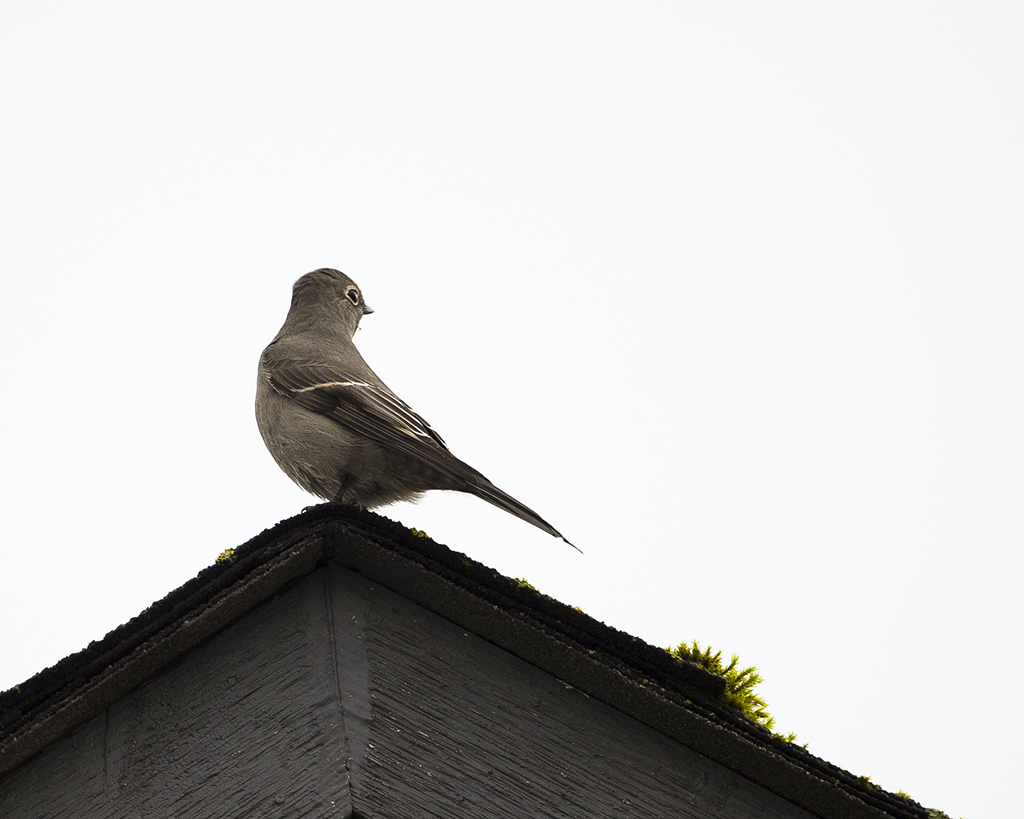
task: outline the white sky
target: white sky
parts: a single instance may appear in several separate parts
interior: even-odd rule
[[[235,546],[313,501],[277,470],[258,435],[252,411],[257,357],[283,321],[294,279],[317,266],[336,266],[355,278],[376,310],[355,340],[377,373],[444,435],[453,451],[548,519],[586,552],[584,556],[471,496],[440,494],[383,512],[656,646],[697,638],[757,666],[779,731],[795,731],[815,754],[956,817],[1008,817],[1018,808],[1020,711],[1024,449],[1024,6],[1016,3],[405,3],[68,3],[6,4],[0,15],[0,179],[3,404],[0,689],[10,687],[118,626]]]

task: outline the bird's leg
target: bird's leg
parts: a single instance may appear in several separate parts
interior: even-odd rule
[[[355,500],[347,500],[343,497],[351,479],[351,474],[345,474],[343,478],[339,489],[330,502],[358,508],[362,510],[366,508],[362,504]]]
[[[345,474],[342,478],[340,488],[335,494],[331,501],[333,503],[345,504],[344,495],[346,489],[349,483],[351,476],[350,474]]]

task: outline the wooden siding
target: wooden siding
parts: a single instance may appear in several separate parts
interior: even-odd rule
[[[354,573],[333,564],[310,574],[0,781],[0,814],[7,819],[98,817],[346,817],[355,814],[366,819],[537,816],[559,818],[677,817],[681,819],[807,819],[811,814],[473,634]]]

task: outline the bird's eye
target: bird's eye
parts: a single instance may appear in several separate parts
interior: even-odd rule
[[[346,290],[346,296],[354,305],[358,306],[360,298],[360,294],[358,289],[354,287],[351,287]]]

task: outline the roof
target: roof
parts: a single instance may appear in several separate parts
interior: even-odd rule
[[[297,580],[333,560],[474,633],[815,814],[830,817],[928,817],[927,811],[912,801],[887,792],[815,756],[795,744],[782,741],[719,700],[726,681],[694,665],[677,661],[665,651],[598,621],[374,513],[323,504],[278,524],[237,549],[233,560],[215,564],[98,641],[0,696],[0,777],[14,769]]]

